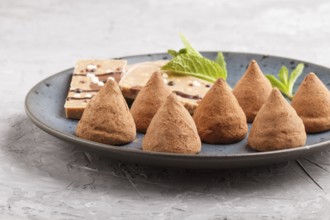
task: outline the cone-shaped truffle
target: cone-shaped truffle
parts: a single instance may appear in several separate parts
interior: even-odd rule
[[[249,65],[245,73],[244,74],[234,87],[233,92],[239,103],[245,113],[247,118],[247,122],[253,122],[253,121],[259,110],[267,99],[271,92],[272,88],[271,84],[268,80],[264,75],[260,69],[259,66],[255,60],[252,60]]]
[[[282,95],[279,90],[275,88],[272,91],[269,97],[258,113],[252,125],[248,139],[248,145],[252,148],[259,151],[264,151],[277,150],[298,147],[304,145],[306,141],[306,134],[303,122],[296,112],[291,106],[285,99]]]
[[[108,80],[98,93],[94,96],[88,104],[77,126],[76,135],[82,138],[102,143],[116,145],[126,144],[133,141],[136,135],[136,129],[133,118],[117,83],[112,80]]]
[[[228,144],[237,142],[241,140],[246,136],[248,129],[246,117],[243,111],[228,85],[223,79],[218,79],[211,88],[199,104],[197,108],[194,113],[193,118],[196,124],[199,135],[202,141],[206,143],[217,144]]]
[[[136,126],[138,132],[145,133],[152,119],[160,107],[165,101],[167,97],[171,92],[171,91],[164,82],[162,77],[160,73],[154,72],[147,83],[142,89],[139,93],[134,102],[131,108],[131,112],[135,122]]]
[[[314,73],[309,73],[305,78],[301,84],[292,101],[292,105],[298,114],[302,119],[304,123],[305,127],[307,133],[313,133],[325,131],[330,130],[330,93],[326,86],[322,82]]]
[[[198,135],[196,126],[191,116],[182,104],[177,98],[175,94],[171,93],[167,98],[165,102],[159,109],[152,120],[148,128],[142,144],[142,149],[146,151],[168,152],[171,153],[194,154],[200,152],[201,148],[201,141]]]

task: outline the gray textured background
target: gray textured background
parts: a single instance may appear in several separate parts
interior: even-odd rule
[[[198,50],[216,50],[264,53],[304,60],[330,67],[330,43],[330,1],[310,1],[258,0],[242,1],[196,0],[136,1],[38,0],[34,1],[14,0],[1,0],[0,5],[0,70],[1,74],[0,155],[0,219],[199,219],[289,219],[329,219],[330,209],[330,173],[330,151],[324,151],[299,160],[306,172],[294,161],[282,164],[245,170],[225,171],[210,171],[170,170],[125,164],[80,151],[75,145],[63,142],[45,133],[32,124],[25,114],[23,104],[26,93],[35,84],[44,78],[72,66],[78,58],[104,58],[165,51],[169,48],[177,48],[181,46],[178,33],[183,32]]]

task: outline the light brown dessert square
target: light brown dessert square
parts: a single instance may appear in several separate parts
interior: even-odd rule
[[[125,69],[127,62],[126,60],[94,60],[81,60],[77,61],[76,65],[73,72],[70,87],[66,101],[64,106],[66,115],[67,118],[76,119],[80,119],[85,108],[87,104],[90,100],[100,89],[109,78],[113,80],[119,81]]]

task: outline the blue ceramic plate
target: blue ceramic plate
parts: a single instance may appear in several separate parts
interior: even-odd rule
[[[63,106],[67,95],[73,69],[72,68],[56,74],[42,81],[32,88],[26,97],[25,106],[27,114],[36,125],[50,134],[62,139],[76,144],[86,150],[96,152],[114,159],[135,163],[140,163],[168,167],[203,168],[231,168],[253,166],[275,163],[293,159],[330,147],[330,131],[317,134],[308,135],[306,145],[302,147],[291,149],[267,152],[256,152],[247,147],[247,138],[238,143],[229,145],[215,145],[203,144],[201,153],[197,155],[185,155],[165,153],[147,152],[141,150],[141,142],[144,134],[137,134],[137,139],[132,143],[122,146],[114,146],[102,144],[82,139],[75,136],[75,132],[77,120],[66,119]],[[255,59],[259,64],[264,73],[271,73],[276,74],[281,66],[284,65],[292,69],[301,61],[266,55],[224,52],[226,58],[229,75],[227,81],[233,87],[238,80],[242,75],[251,59]],[[305,62],[304,74],[298,79],[294,92],[307,73],[311,72],[315,72],[322,81],[330,88],[330,69],[313,64]],[[150,61],[164,59],[169,59],[168,54],[150,54],[148,55],[142,55],[123,57],[130,64],[146,61]],[[203,55],[214,60],[217,52],[204,52]]]

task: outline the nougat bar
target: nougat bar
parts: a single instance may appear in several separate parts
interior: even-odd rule
[[[126,60],[81,60],[77,61],[76,65],[73,72],[69,90],[64,107],[67,118],[76,119],[80,119],[87,104],[90,100],[100,89],[108,79],[119,81],[122,75],[125,70],[127,62]]]
[[[161,67],[167,63],[167,60],[160,60],[158,61],[154,61],[139,63],[131,65],[127,68],[127,72],[123,76],[119,84],[121,88],[123,94],[126,99],[134,100],[139,92],[145,85],[151,76],[155,72],[161,72],[164,81],[170,88],[173,92],[177,94],[178,98],[192,115],[198,104],[207,92],[212,85],[210,82],[190,76],[184,75],[171,74],[170,72],[161,71]]]

